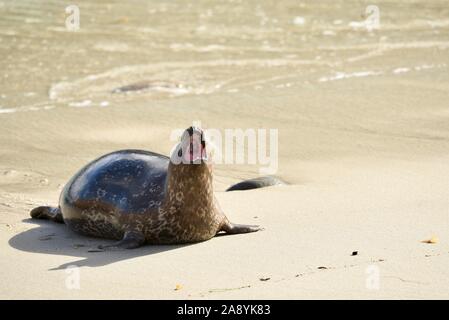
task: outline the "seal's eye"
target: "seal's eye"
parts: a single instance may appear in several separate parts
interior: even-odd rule
[[[178,151],[178,157],[182,157],[182,150],[181,147]]]

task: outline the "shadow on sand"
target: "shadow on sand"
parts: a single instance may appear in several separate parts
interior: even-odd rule
[[[25,219],[21,222],[38,225],[38,227],[20,233],[16,235],[9,240],[9,244],[14,248],[23,251],[37,253],[82,257],[82,259],[73,261],[50,269],[51,270],[60,270],[72,265],[92,267],[104,266],[116,262],[141,256],[151,255],[185,247],[192,244],[180,245],[147,245],[136,249],[124,250],[100,251],[97,246],[102,245],[109,244],[115,240],[98,239],[79,235],[70,230],[66,225],[43,220],[29,219]]]

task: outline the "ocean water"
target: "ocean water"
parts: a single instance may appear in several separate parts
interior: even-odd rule
[[[237,1],[152,1],[142,0],[120,1],[84,1],[79,4],[79,29],[72,31],[66,21],[72,12],[65,12],[71,2],[46,0],[38,1],[27,0],[7,1],[2,0],[0,7],[0,117],[11,117],[15,112],[49,111],[55,108],[98,108],[123,105],[129,101],[145,99],[180,99],[188,95],[241,94],[257,95],[257,90],[323,86],[328,82],[367,77],[401,76],[438,70],[442,73],[448,73],[449,41],[449,4],[447,0],[377,1],[375,6],[366,1],[289,1]]]

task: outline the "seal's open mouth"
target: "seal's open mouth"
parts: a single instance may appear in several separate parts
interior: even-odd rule
[[[188,135],[185,135],[183,141],[183,150],[182,155],[183,159],[183,163],[197,164],[203,162],[207,161],[208,157],[207,158],[206,145],[204,139],[203,133],[201,129],[193,127],[187,128]]]

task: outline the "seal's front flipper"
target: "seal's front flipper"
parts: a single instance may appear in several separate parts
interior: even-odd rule
[[[124,235],[123,239],[113,244],[109,245],[101,245],[100,244],[99,249],[104,250],[125,249],[132,249],[137,248],[143,245],[145,241],[145,237],[144,236],[141,232],[135,231],[127,231]]]
[[[47,206],[41,206],[31,210],[30,214],[33,219],[44,219],[53,221],[59,223],[64,223],[63,217],[60,208],[53,207]]]
[[[222,227],[222,229],[220,230],[224,231],[229,234],[237,234],[255,232],[262,230],[259,226],[255,225],[251,225],[235,224],[228,222]]]

